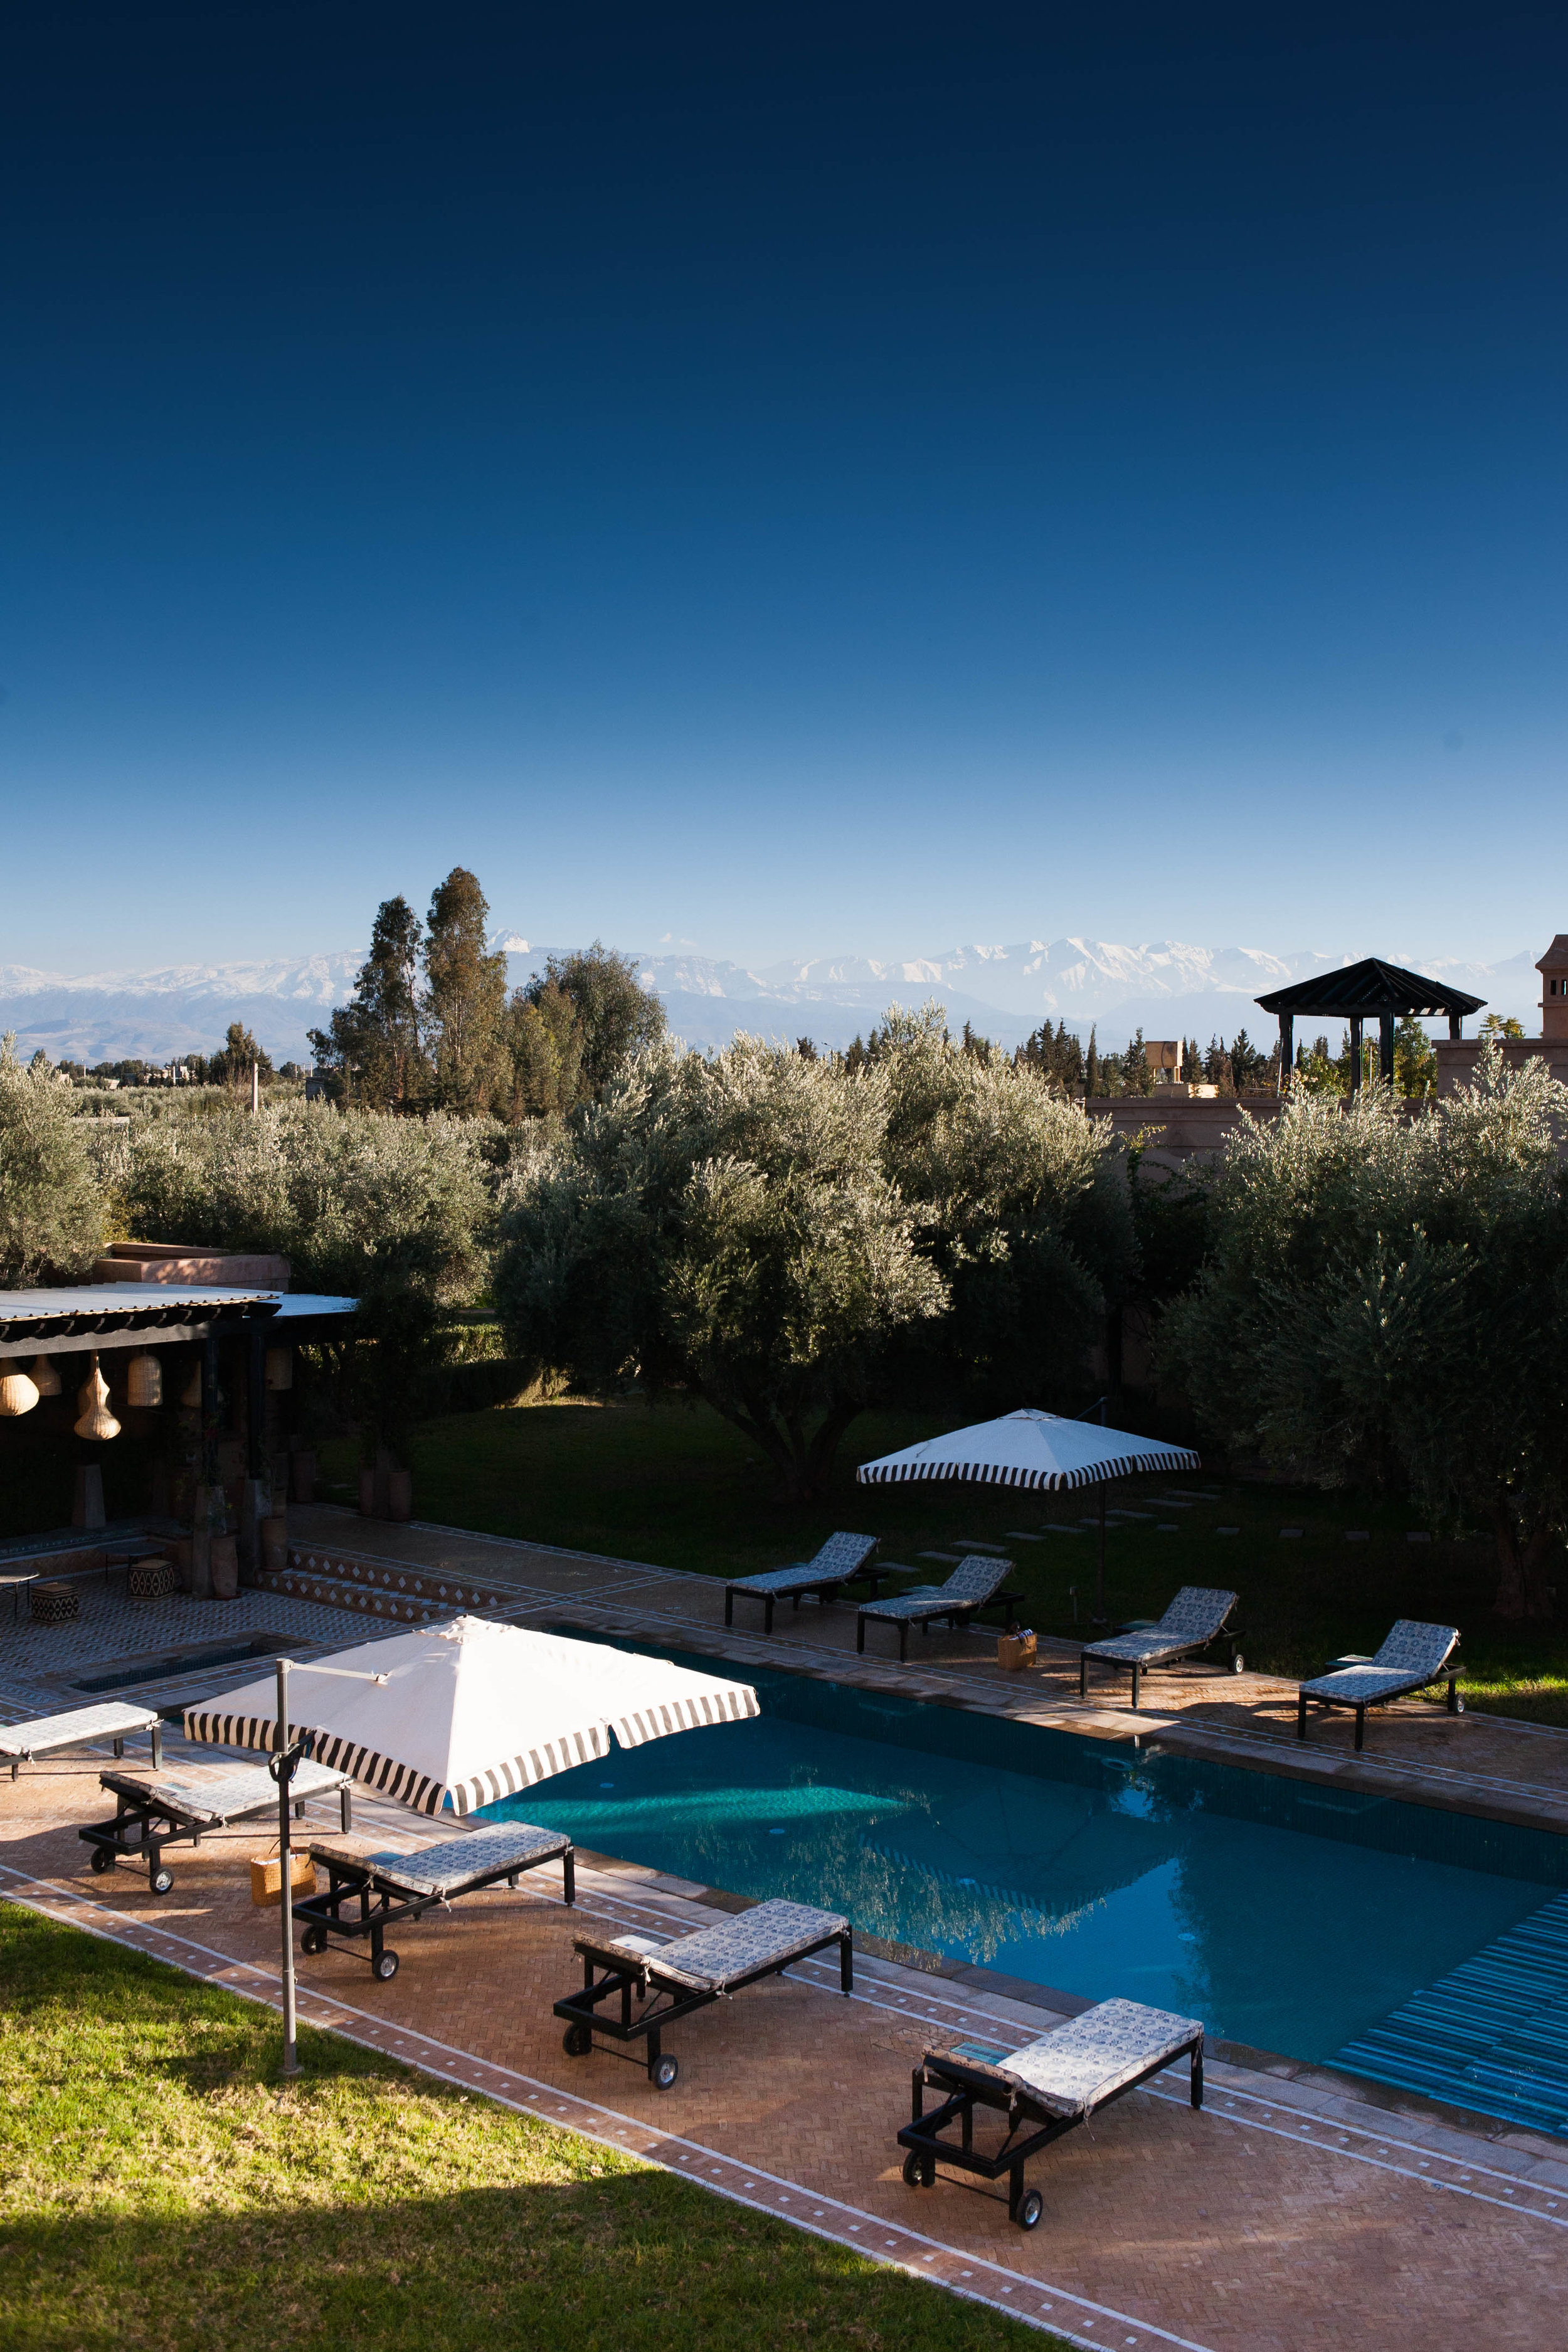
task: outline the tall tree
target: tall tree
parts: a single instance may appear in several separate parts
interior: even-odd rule
[[[237,1087],[249,1085],[253,1066],[264,1079],[272,1076],[273,1067],[270,1058],[258,1045],[252,1033],[239,1022],[228,1024],[224,1047],[205,1064],[209,1081]]]
[[[422,1047],[419,973],[422,925],[401,894],[379,906],[373,926],[370,953],[359,971],[350,1005],[333,1010],[327,1033],[313,1029],[309,1034],[319,1062],[340,1072],[344,1097],[374,1108],[405,1110],[416,1106],[427,1093],[428,1069]]]
[[[533,975],[523,993],[536,1004],[552,987],[564,993],[575,1007],[582,1032],[581,1066],[584,1088],[596,1097],[627,1063],[665,1035],[668,1024],[664,1005],[656,994],[641,986],[635,960],[609,950],[596,940],[588,950],[549,958],[543,973]]]
[[[526,1118],[558,1116],[571,1110],[582,1097],[583,1025],[572,998],[554,983],[547,983],[534,999],[521,989],[513,994],[504,1017],[502,1034],[511,1071],[510,1115],[514,1122]]]
[[[506,1003],[506,952],[487,950],[488,903],[475,875],[458,866],[434,891],[427,919],[425,947],[426,1034],[430,1042],[438,1099],[445,1106],[465,1113],[482,1113],[509,1085],[510,1074],[501,1032]]]
[[[1091,1032],[1087,1058],[1086,1072],[1086,1096],[1091,1098],[1099,1097],[1102,1091],[1100,1056],[1098,1052],[1096,1029],[1091,1024]]]

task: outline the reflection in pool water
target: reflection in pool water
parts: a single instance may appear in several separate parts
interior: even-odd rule
[[[868,1933],[1095,1999],[1120,1993],[1202,2017],[1216,2036],[1318,2060],[1542,1904],[1568,1877],[1567,1840],[1423,1808],[1091,1740],[766,1670],[756,1675],[762,1717],[622,1752],[562,1776],[487,1811],[566,1829],[581,1845],[749,1895],[784,1895],[842,1911]]]

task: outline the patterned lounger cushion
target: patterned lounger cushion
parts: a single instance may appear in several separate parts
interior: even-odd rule
[[[983,1605],[997,1592],[1013,1571],[1014,1562],[984,1555],[970,1555],[962,1559],[943,1585],[918,1588],[901,1595],[861,1605],[859,1615],[887,1621],[942,1614],[948,1608]]]
[[[1086,1645],[1086,1654],[1091,1658],[1145,1664],[1176,1650],[1205,1644],[1218,1634],[1237,1601],[1237,1593],[1217,1589],[1183,1587],[1155,1626]]]
[[[773,1967],[781,1966],[849,1927],[847,1918],[779,1898],[760,1903],[731,1921],[650,1948],[645,1938],[617,1938],[605,1948],[640,1962],[645,1979],[666,1980],[692,1990],[721,1992],[736,1979]]]
[[[479,1882],[512,1869],[521,1871],[567,1851],[573,1842],[563,1833],[523,1823],[507,1823],[413,1851],[384,1850],[360,1852],[357,1844],[329,1839],[311,1841],[310,1851],[314,1858],[362,1870],[390,1891],[450,1901]]]
[[[1372,1661],[1352,1666],[1302,1684],[1300,1688],[1304,1695],[1363,1705],[1418,1688],[1437,1678],[1458,1641],[1458,1629],[1415,1621],[1398,1621]]]
[[[729,1590],[773,1595],[810,1588],[837,1577],[847,1580],[862,1568],[877,1546],[878,1538],[847,1533],[837,1533],[829,1538],[811,1562],[795,1564],[729,1581]]]
[[[1058,2114],[1088,2116],[1100,2104],[1148,2069],[1173,2057],[1205,2032],[1201,2022],[1125,2000],[1110,1999],[1013,2053],[1005,2062],[991,2065],[935,2046],[927,2050],[926,2058],[988,2075]]]
[[[118,1770],[100,1772],[100,1785],[135,1803],[165,1806],[175,1816],[216,1826],[279,1805],[279,1788],[265,1767],[240,1769],[203,1780],[183,1780],[172,1775]],[[339,1790],[349,1776],[309,1760],[300,1763],[290,1783],[290,1796],[297,1801]]]
[[[26,1760],[53,1749],[98,1739],[119,1738],[153,1729],[159,1722],[157,1712],[116,1701],[0,1727],[0,1757],[12,1757]]]

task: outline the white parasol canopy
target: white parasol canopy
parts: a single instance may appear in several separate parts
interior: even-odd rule
[[[1121,1431],[1024,1408],[990,1422],[961,1429],[861,1465],[856,1475],[862,1484],[937,1479],[964,1479],[1026,1488],[1056,1490],[1098,1484],[1145,1471],[1179,1472],[1200,1469],[1200,1456],[1189,1450]]]
[[[438,1813],[448,1796],[458,1814],[468,1812],[608,1752],[610,1732],[627,1748],[679,1731],[755,1717],[761,1709],[752,1686],[610,1647],[466,1616],[290,1667],[289,1729],[311,1733],[315,1759],[426,1813]],[[193,1739],[268,1750],[277,1745],[278,1696],[270,1675],[184,1712],[185,1732]]]

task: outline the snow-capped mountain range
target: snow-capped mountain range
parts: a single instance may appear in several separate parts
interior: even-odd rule
[[[884,959],[849,954],[750,966],[679,949],[637,956],[642,982],[664,998],[674,1032],[696,1046],[724,1045],[739,1030],[841,1047],[879,1018],[890,1004],[942,1001],[955,1029],[965,1021],[1011,1048],[1047,1017],[1084,1034],[1097,1024],[1102,1047],[1120,1047],[1138,1026],[1147,1036],[1268,1034],[1270,1024],[1253,999],[1290,982],[1356,961],[1367,949],[1341,953],[1203,947],[1171,941],[1128,946],[1072,937],[993,946],[965,945],[938,955]],[[0,964],[0,1030],[14,1030],[24,1056],[42,1046],[51,1058],[167,1060],[181,1054],[214,1051],[231,1020],[244,1023],[275,1060],[310,1060],[306,1034],[351,994],[363,950],[286,959],[69,975]],[[1532,950],[1487,966],[1386,947],[1375,951],[1485,998],[1489,1008],[1538,1032],[1541,983]],[[512,932],[498,933],[514,986],[542,964],[550,950]]]

